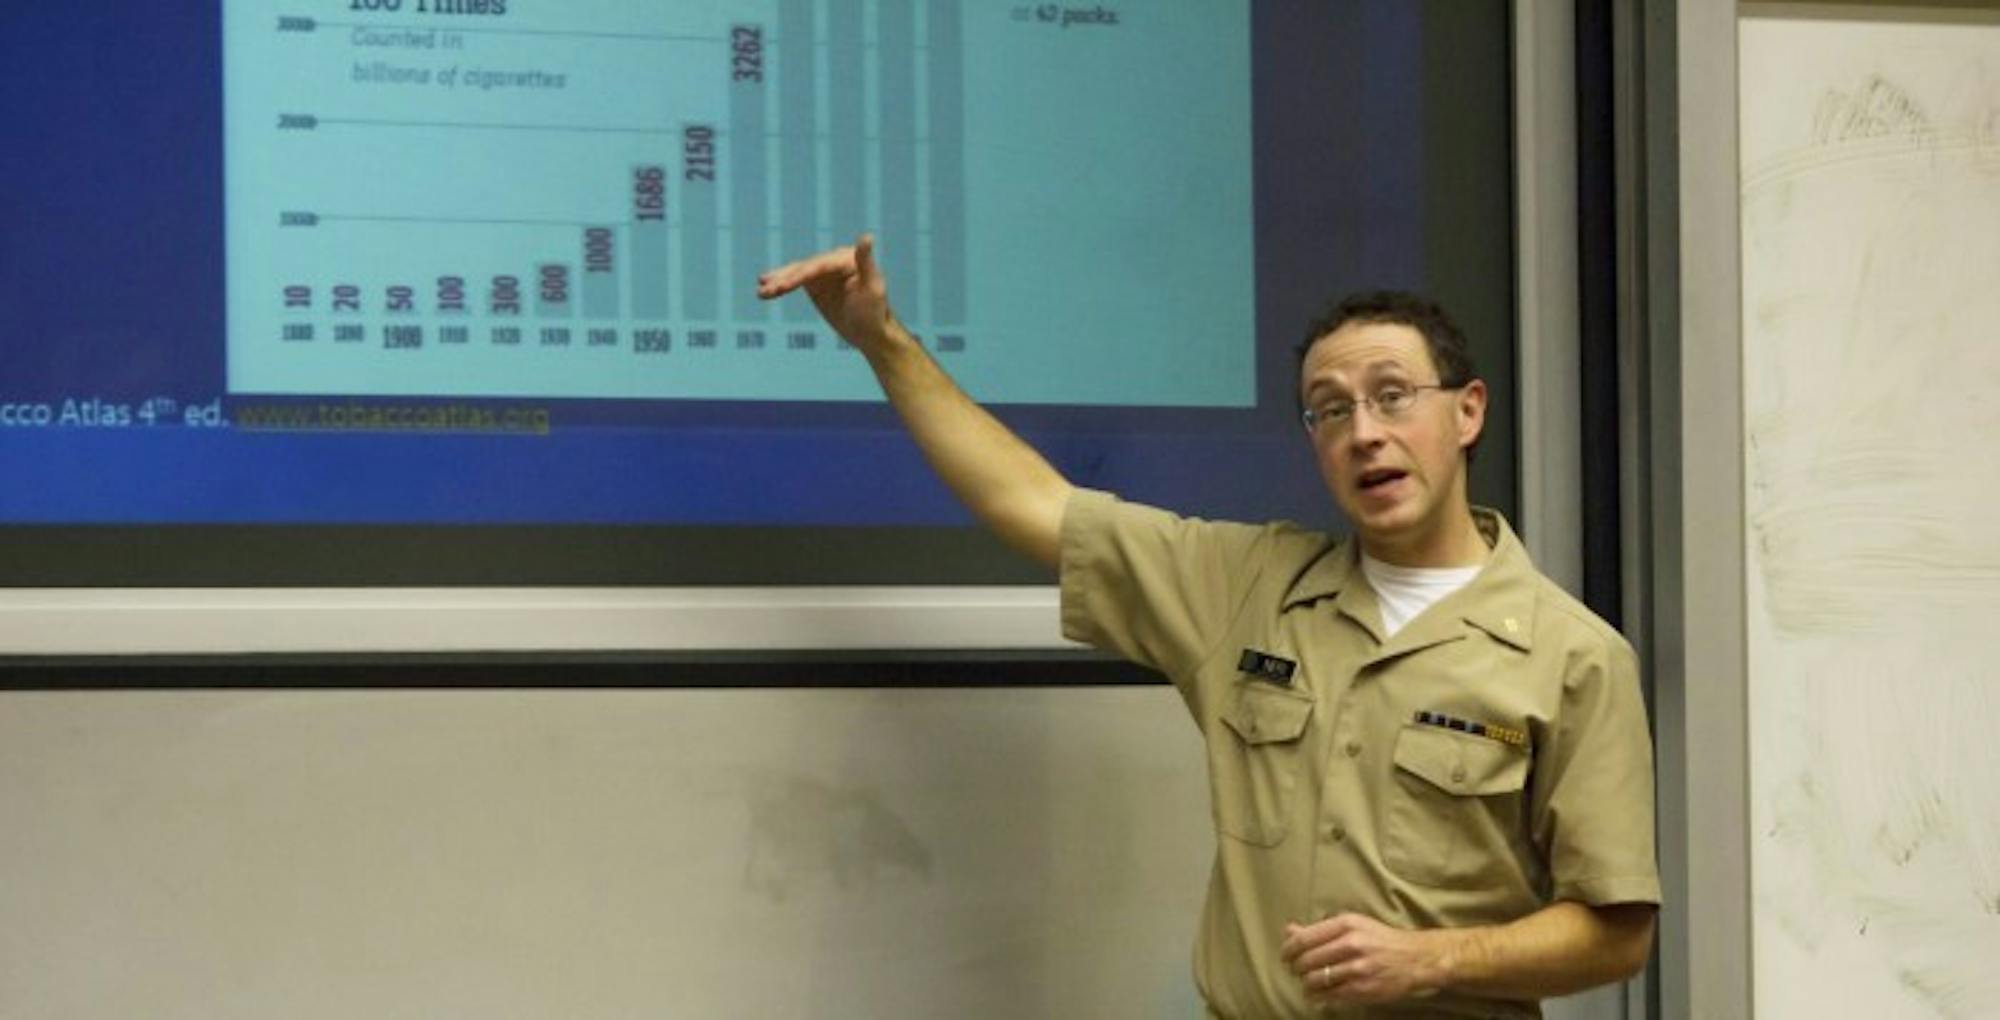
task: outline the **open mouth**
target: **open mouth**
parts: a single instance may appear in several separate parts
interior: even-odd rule
[[[1398,469],[1384,468],[1363,472],[1358,479],[1358,488],[1363,492],[1369,492],[1391,484],[1407,476],[1407,472]]]

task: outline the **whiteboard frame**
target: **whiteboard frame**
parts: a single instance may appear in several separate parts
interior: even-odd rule
[[[1649,40],[1646,87],[1664,123],[1647,125],[1648,262],[1644,407],[1646,529],[1638,552],[1645,559],[1648,655],[1655,686],[1661,872],[1668,908],[1661,918],[1659,1016],[1748,1019],[1754,1010],[1751,914],[1741,306],[1737,0],[1677,0],[1668,39]]]
[[[20,657],[293,654],[563,653],[731,651],[990,650],[1081,649],[1060,637],[1056,588],[1036,587],[936,588],[913,587],[675,588],[12,589],[0,591],[0,649]]]

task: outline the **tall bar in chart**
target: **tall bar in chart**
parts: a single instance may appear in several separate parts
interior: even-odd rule
[[[630,203],[630,251],[628,260],[632,318],[642,325],[656,325],[666,321],[670,312],[669,286],[670,234],[668,219],[668,193],[665,167],[659,164],[642,164],[633,166],[629,183]]]
[[[830,0],[827,7],[826,38],[829,119],[827,141],[829,167],[831,244],[849,244],[867,225],[866,165],[867,126],[864,114],[867,88],[864,9],[861,0]]]
[[[770,73],[764,29],[760,25],[738,24],[731,27],[727,58],[729,127],[725,137],[731,200],[729,231],[732,270],[729,279],[733,319],[743,325],[763,323],[769,312],[748,283],[771,262],[768,240],[768,202],[769,188],[767,126],[767,86]]]
[[[517,346],[521,343],[522,329],[517,323],[522,312],[522,294],[520,277],[500,272],[492,277],[486,296],[487,321],[491,323],[489,336],[494,346]]]
[[[779,0],[777,85],[780,90],[780,177],[782,258],[796,259],[818,250],[817,108],[818,98],[814,0]],[[815,315],[811,307],[800,302],[786,302],[785,317],[791,321],[808,321]]]
[[[877,228],[882,240],[881,265],[895,293],[908,296],[912,310],[920,310],[929,278],[919,275],[918,152],[916,17],[915,0],[880,0],[878,7],[877,44],[879,115],[877,134],[880,212]]]
[[[536,274],[536,295],[535,312],[538,319],[565,320],[573,317],[574,307],[571,268],[568,264],[550,262],[538,264]]]
[[[695,162],[718,145],[713,127],[706,124],[692,124],[683,126],[683,171],[679,180],[680,212],[682,308],[691,328],[713,328],[719,316],[718,291],[720,259],[720,225],[718,219],[717,174],[713,166]]]
[[[622,318],[618,272],[617,231],[608,225],[594,225],[584,229],[582,258],[583,270],[580,286],[583,318],[594,322],[603,322]],[[661,286],[660,281],[646,281],[649,289]]]
[[[383,309],[386,320],[382,328],[383,347],[387,349],[417,349],[423,346],[424,327],[416,322],[418,314],[414,289],[404,283],[387,287]]]
[[[465,277],[449,274],[436,278],[437,289],[435,314],[438,320],[438,343],[461,345],[470,342],[470,328],[465,324],[469,314],[467,287]]]
[[[963,8],[956,0],[932,0],[926,11],[928,25],[927,72],[929,115],[930,227],[931,329],[957,336],[968,322],[966,267],[967,250],[965,197],[966,183],[964,108]]]

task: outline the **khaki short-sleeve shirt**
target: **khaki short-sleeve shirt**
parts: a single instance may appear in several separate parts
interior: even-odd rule
[[[1060,550],[1064,633],[1159,670],[1173,679],[1206,741],[1217,852],[1195,950],[1195,979],[1210,1007],[1223,1016],[1539,1016],[1536,1003],[1442,995],[1394,1010],[1313,1011],[1279,952],[1285,926],[1352,911],[1407,929],[1505,923],[1563,899],[1593,905],[1660,901],[1654,846],[1652,757],[1635,657],[1624,638],[1539,573],[1498,513],[1474,511],[1492,554],[1474,581],[1430,607],[1386,641],[1375,596],[1358,566],[1356,544],[1283,524],[1256,526],[1199,521],[1080,489],[1065,510]]]

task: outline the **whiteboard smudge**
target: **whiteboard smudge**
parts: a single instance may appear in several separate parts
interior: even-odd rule
[[[753,794],[745,868],[745,885],[751,892],[780,903],[795,893],[828,882],[837,890],[862,890],[902,875],[929,876],[932,856],[902,818],[886,807],[874,791],[835,788],[809,778],[796,778],[759,789]]]

